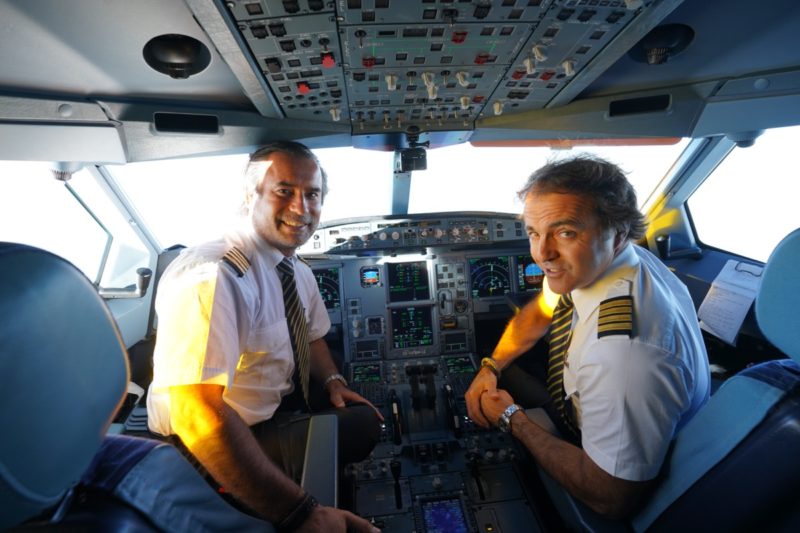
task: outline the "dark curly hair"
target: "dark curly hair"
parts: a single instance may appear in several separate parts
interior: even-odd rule
[[[620,167],[603,159],[586,154],[582,154],[565,160],[552,161],[531,174],[525,185],[518,193],[523,202],[527,193],[567,193],[580,195],[589,199],[594,205],[596,214],[604,228],[627,233],[628,239],[636,241],[644,237],[647,225],[643,215],[639,210],[635,191]]]

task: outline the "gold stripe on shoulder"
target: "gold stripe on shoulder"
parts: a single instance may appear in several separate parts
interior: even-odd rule
[[[238,277],[243,277],[251,265],[250,261],[247,258],[238,248],[232,247],[223,255],[222,260],[230,266],[236,272]]]
[[[619,296],[607,299],[602,302],[599,307],[598,320],[598,338],[617,335],[624,335],[630,338],[633,336],[633,301],[631,296],[627,295],[625,296]]]

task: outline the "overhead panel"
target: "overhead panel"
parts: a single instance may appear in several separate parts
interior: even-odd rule
[[[304,0],[300,2],[263,0],[258,2],[227,3],[250,50],[287,118],[330,122],[335,121],[349,122],[347,97],[344,87],[344,75],[341,63],[342,56],[333,3]]]
[[[340,13],[348,93],[354,133],[377,131],[405,131],[411,125],[423,131],[470,129],[530,36],[552,0],[521,2],[457,2],[354,0],[339,0],[337,6]]]
[[[556,0],[533,32],[512,66],[507,72],[487,106],[501,106],[502,111],[517,111],[542,108],[582,69],[633,19],[635,12],[627,9],[624,1],[596,0]]]
[[[558,101],[557,95],[625,30],[636,26],[634,21],[663,0],[333,0],[230,0],[224,3],[279,104],[288,119],[350,122],[354,134],[417,132],[473,129],[475,121],[481,117],[539,109]]]

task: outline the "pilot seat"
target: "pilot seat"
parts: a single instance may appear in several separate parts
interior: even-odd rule
[[[157,440],[106,433],[127,391],[129,372],[126,350],[112,314],[92,283],[69,262],[48,252],[22,244],[0,243],[0,374],[4,379],[0,392],[0,500],[0,530],[161,531],[273,531],[272,525],[229,506],[172,445]],[[317,462],[304,479],[304,486],[331,505],[331,480],[335,483],[335,445],[332,468]],[[331,431],[335,431],[335,417],[313,417],[310,432],[322,428],[326,438],[314,439],[330,448]],[[329,450],[322,454],[310,446],[307,454],[330,464]]]

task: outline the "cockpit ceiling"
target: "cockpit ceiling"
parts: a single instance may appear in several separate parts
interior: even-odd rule
[[[19,121],[112,127],[121,134],[113,156],[97,155],[99,161],[114,160],[123,148],[128,161],[247,149],[272,138],[297,138],[317,147],[347,145],[377,149],[396,149],[417,141],[433,147],[461,142],[703,136],[771,127],[797,122],[785,109],[797,105],[800,94],[800,51],[796,29],[800,24],[800,4],[794,0],[774,0],[760,7],[747,0],[706,1],[698,0],[300,0],[36,0],[0,1],[0,119],[16,127]],[[172,77],[147,66],[145,44],[166,34],[200,43],[209,66],[186,78]],[[694,32],[687,49],[657,66],[635,61],[630,55],[646,34],[666,24],[684,25]],[[165,134],[154,119],[161,112],[184,120]],[[198,116],[220,126],[211,133],[196,128]],[[166,48],[164,58],[181,56],[182,50]],[[766,109],[757,100],[782,99]],[[170,142],[153,142],[163,132]],[[74,111],[64,115],[64,104]]]
[[[567,103],[679,4],[680,0],[515,0],[479,1],[383,0],[293,1],[231,0],[225,3],[223,16],[232,18],[243,49],[260,71],[278,113],[290,119],[352,123],[353,134],[457,130],[471,130],[479,118],[538,109]]]

